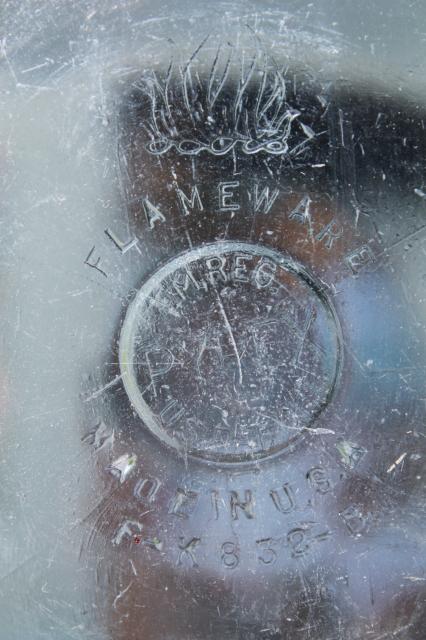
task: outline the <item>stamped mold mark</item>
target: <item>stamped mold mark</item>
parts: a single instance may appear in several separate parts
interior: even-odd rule
[[[124,386],[135,409],[146,426],[163,442],[177,450],[207,460],[229,463],[265,458],[284,449],[303,432],[317,433],[313,422],[331,399],[341,366],[341,332],[336,314],[323,289],[304,268],[293,260],[263,246],[234,242],[222,242],[189,251],[168,263],[146,281],[127,312],[120,337],[120,365]],[[290,498],[283,495],[283,505]]]

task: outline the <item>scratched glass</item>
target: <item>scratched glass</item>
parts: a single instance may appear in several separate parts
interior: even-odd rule
[[[423,640],[426,626],[425,517],[424,471],[426,406],[426,131],[426,6],[420,2],[397,1],[166,2],[25,2],[4,2],[0,24],[0,188],[2,300],[0,470],[0,638],[7,640]]]

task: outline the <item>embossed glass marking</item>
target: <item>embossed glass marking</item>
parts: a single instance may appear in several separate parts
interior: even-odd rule
[[[269,248],[240,242],[220,242],[189,251],[169,262],[144,283],[127,313],[120,338],[120,362],[124,385],[135,409],[147,427],[162,441],[180,451],[209,460],[237,462],[263,458],[282,450],[308,429],[330,400],[340,368],[341,353],[338,321],[330,301],[322,289],[301,265]]]

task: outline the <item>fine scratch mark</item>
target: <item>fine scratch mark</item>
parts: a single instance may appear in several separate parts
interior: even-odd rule
[[[325,428],[319,428],[321,427],[315,428],[305,427],[304,430],[309,431],[307,432],[314,433],[320,435],[335,435],[335,431],[331,429]]]
[[[370,598],[371,606],[374,607],[375,603],[374,593],[372,579],[370,574],[369,577],[369,586]]]
[[[386,246],[383,250],[376,254],[376,259],[386,254],[390,251],[394,249],[404,243],[415,238],[416,236],[421,234],[426,228],[426,224],[420,227],[387,247]]]
[[[122,598],[125,593],[129,590],[133,583],[133,581],[131,581],[127,587],[123,590],[119,592],[117,596],[115,598],[113,604],[113,608],[116,609],[116,604],[118,600]]]
[[[122,379],[125,374],[126,373],[122,374],[119,374],[114,378],[102,387],[93,392],[92,394],[84,399],[84,402],[89,402],[94,399],[95,399],[101,395],[107,390],[114,386]]]
[[[263,412],[255,411],[256,415],[261,417],[265,417],[271,420],[281,427],[299,432],[307,431],[319,435],[335,435],[335,431],[331,430],[332,429],[317,427],[319,428],[302,427],[298,427],[286,424],[281,421],[273,416],[270,415]]]
[[[185,230],[185,234],[188,241],[189,247],[192,251],[193,248],[193,244],[188,230],[186,228]]]
[[[46,59],[46,61],[42,63],[36,65],[20,71],[21,75],[23,75],[45,67],[48,66],[54,62],[50,59]]]
[[[421,582],[426,581],[426,578],[418,576],[405,576],[404,579],[407,580],[414,582]]]
[[[19,82],[15,72],[7,54],[7,39],[3,37],[0,41],[0,59],[3,58],[6,62],[6,64],[9,70],[10,74],[13,79],[15,83],[16,87],[19,87]]]
[[[344,148],[345,147],[344,132],[344,123],[343,112],[340,108],[339,110],[339,123],[341,139],[341,144]]]
[[[388,474],[395,470],[397,466],[399,466],[403,461],[407,455],[407,452],[404,452],[404,453],[400,455],[396,461],[387,469],[387,472]]]
[[[313,306],[312,304],[308,311],[305,322],[302,332],[301,342],[295,359],[296,363],[300,363],[300,357],[302,353],[304,347],[305,341],[311,326],[312,322],[314,318],[314,313]]]
[[[235,354],[237,361],[239,376],[239,384],[242,385],[243,380],[241,362],[237,346],[230,323],[223,305],[219,292],[216,292],[221,314],[224,320],[225,326],[228,332]]]

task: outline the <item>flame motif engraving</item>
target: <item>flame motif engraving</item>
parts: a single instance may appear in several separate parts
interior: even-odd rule
[[[171,61],[166,72],[162,76],[154,70],[148,70],[133,84],[131,101],[133,109],[139,113],[139,126],[143,128],[147,136],[146,149],[151,154],[161,156],[173,148],[181,155],[195,156],[205,151],[215,156],[224,156],[237,148],[246,155],[264,153],[285,157],[290,162],[296,162],[304,157],[319,133],[313,129],[326,109],[327,101],[318,94],[318,109],[306,114],[303,108],[305,86],[312,88],[312,80],[306,70],[289,72],[289,68],[279,68],[273,59],[258,48],[252,55],[240,50],[230,44],[218,46],[208,66],[201,59],[200,52],[207,43],[207,36],[184,64]]]

